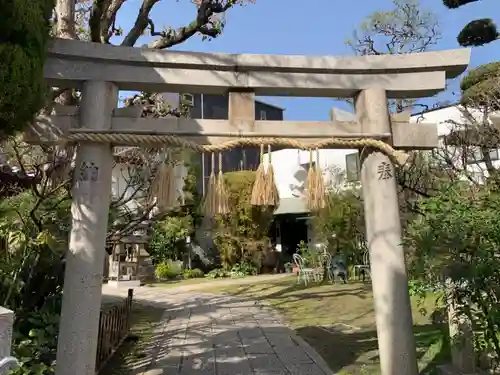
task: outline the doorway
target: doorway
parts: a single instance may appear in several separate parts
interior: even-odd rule
[[[298,220],[298,217],[295,215],[284,215],[280,218],[281,240],[282,247],[283,249],[283,253],[290,255],[290,256],[296,252],[298,246],[301,241],[308,243],[308,233],[307,220]]]

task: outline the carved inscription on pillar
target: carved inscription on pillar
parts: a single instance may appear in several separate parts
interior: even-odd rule
[[[86,182],[95,182],[98,180],[99,174],[99,169],[95,164],[94,162],[85,162],[85,161],[81,163],[77,177],[77,181]]]
[[[75,187],[80,190],[80,196],[84,199],[90,203],[95,197],[95,193],[96,183],[99,179],[99,168],[94,162],[86,161],[82,161],[75,175]]]
[[[377,167],[377,172],[379,181],[380,180],[387,180],[392,178],[394,174],[393,173],[393,167],[390,163],[386,162],[381,162]]]

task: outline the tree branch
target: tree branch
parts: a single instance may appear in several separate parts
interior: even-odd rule
[[[133,46],[149,25],[151,29],[151,35],[161,37],[147,46],[154,49],[165,49],[181,43],[198,33],[211,37],[215,37],[219,35],[221,31],[220,25],[216,25],[212,23],[212,16],[223,13],[235,5],[237,2],[228,0],[225,4],[221,2],[213,0],[197,0],[198,6],[197,16],[195,20],[188,25],[178,28],[177,30],[171,29],[161,32],[157,32],[152,21],[149,16],[150,11],[158,0],[144,0],[135,23],[133,27],[125,38],[122,44],[124,46]]]
[[[143,2],[140,9],[133,27],[131,29],[124,39],[121,45],[124,46],[134,46],[138,39],[143,34],[146,29],[148,25],[149,16],[150,12],[153,7],[159,0],[143,0]]]

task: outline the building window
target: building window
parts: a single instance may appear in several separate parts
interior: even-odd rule
[[[359,154],[360,153],[356,152],[355,153],[347,154],[346,157],[346,180],[349,182],[356,182],[360,180],[360,161]]]
[[[182,94],[181,97],[181,104],[184,105],[192,107],[194,106],[194,95],[190,94]]]
[[[265,110],[261,110],[260,113],[260,120],[267,120],[266,110],[265,112]]]
[[[475,147],[470,151],[470,155],[467,159],[467,163],[470,164],[474,164],[480,162],[484,162],[484,159],[483,154],[480,148],[479,147]],[[499,150],[495,148],[496,149],[490,149],[489,152],[489,156],[492,162],[493,161],[499,160]]]

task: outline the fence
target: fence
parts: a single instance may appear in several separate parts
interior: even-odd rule
[[[99,331],[96,364],[96,372],[99,373],[103,368],[128,335],[130,327],[130,320],[133,295],[133,290],[129,288],[127,298],[124,299],[122,303],[105,310],[101,311],[99,325]]]

